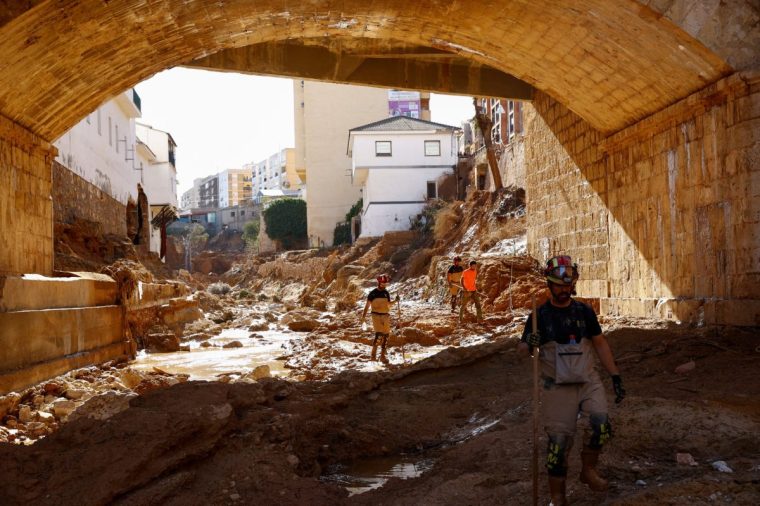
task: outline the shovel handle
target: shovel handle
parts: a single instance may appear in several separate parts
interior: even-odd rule
[[[533,351],[532,361],[533,369],[533,397],[532,401],[533,409],[533,441],[532,464],[533,491],[533,505],[538,506],[538,453],[539,413],[539,387],[538,382],[539,376],[538,372],[539,370],[538,363],[539,349],[537,345]],[[536,335],[538,332],[536,301],[535,294],[532,297],[532,332]]]

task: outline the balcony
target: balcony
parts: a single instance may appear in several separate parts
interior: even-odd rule
[[[141,117],[141,100],[138,94],[134,90],[132,87],[124,92],[116,96],[114,100],[126,115],[128,117],[133,118],[137,118]]]

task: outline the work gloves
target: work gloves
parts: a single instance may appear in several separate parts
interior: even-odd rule
[[[620,375],[612,375],[612,379],[613,387],[616,397],[615,398],[615,403],[618,404],[625,398],[626,392],[622,384],[622,380]]]
[[[526,336],[525,343],[529,345],[531,349],[532,349],[539,346],[540,344],[540,334],[531,333]]]

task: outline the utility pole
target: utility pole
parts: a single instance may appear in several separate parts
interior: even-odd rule
[[[492,125],[492,121],[481,109],[477,103],[477,98],[473,96],[473,103],[475,110],[475,115],[478,126],[481,131],[486,149],[487,157],[494,183],[494,189],[497,191],[502,189],[503,185],[498,166],[490,134]]]

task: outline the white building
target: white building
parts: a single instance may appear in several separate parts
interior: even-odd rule
[[[361,220],[361,237],[381,236],[388,231],[409,230],[411,218],[419,213],[429,199],[438,197],[438,185],[443,176],[454,172],[458,159],[457,128],[432,122],[401,116],[397,116],[354,128],[349,131],[348,153],[352,161],[352,176],[354,184],[362,188],[363,206]]]
[[[204,178],[197,178],[193,180],[193,187],[188,190],[182,194],[180,203],[182,210],[187,210],[194,209],[199,207],[200,199],[200,187]]]
[[[135,119],[141,116],[139,97],[133,89],[129,89],[102,105],[53,143],[58,149],[57,161],[125,206],[131,198],[136,203],[138,196],[137,185],[142,183],[138,162],[135,157]]]
[[[150,218],[152,225],[150,229],[150,250],[158,253],[162,259],[165,254],[166,235],[165,228],[176,214],[176,209],[178,205],[177,193],[176,150],[177,145],[169,133],[138,122],[136,126],[137,148],[137,156],[142,172],[143,189],[147,197],[150,208]]]
[[[297,189],[302,187],[302,182],[295,170],[295,152],[294,148],[285,148],[258,162],[247,164],[243,167],[251,172],[252,188],[252,195],[255,197],[261,190],[284,189]]]

